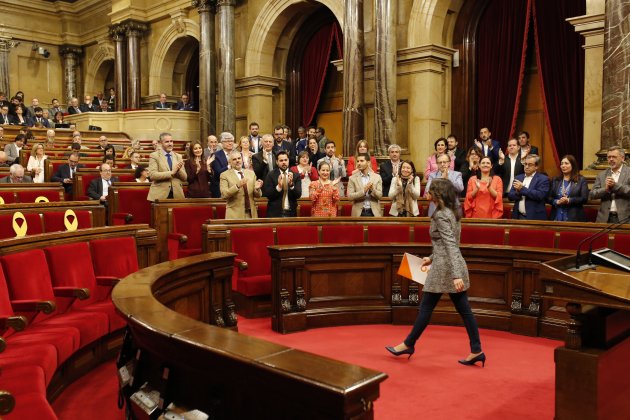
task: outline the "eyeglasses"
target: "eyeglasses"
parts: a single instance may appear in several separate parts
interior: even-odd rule
[[[113,171],[110,169],[103,169],[105,170],[101,170],[101,172],[110,173]]]

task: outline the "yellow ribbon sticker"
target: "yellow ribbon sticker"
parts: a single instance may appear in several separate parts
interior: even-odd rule
[[[15,233],[18,238],[26,236],[28,228],[27,222],[24,216],[21,212],[15,212],[13,215],[13,223],[12,225]]]
[[[40,196],[35,199],[35,203],[48,203],[49,201],[47,197],[43,196]]]
[[[4,205],[5,203],[4,199],[0,196],[0,205]]]
[[[77,217],[75,213],[72,209],[67,209],[64,215],[64,224],[67,230],[68,231],[72,232],[77,230],[78,228],[78,221]]]

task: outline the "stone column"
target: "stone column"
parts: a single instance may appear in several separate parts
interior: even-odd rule
[[[397,50],[396,45],[396,0],[377,0],[375,13],[376,21],[375,83],[374,94],[374,120],[375,124],[374,139],[374,150],[377,155],[387,155],[387,146],[396,143],[396,114],[397,110],[396,89],[396,76],[397,72],[396,57]]]
[[[126,100],[126,63],[125,34],[125,30],[120,24],[110,26],[110,38],[114,41],[115,49],[115,111],[121,111],[125,108]]]
[[[127,38],[127,95],[126,108],[133,109],[140,109],[141,95],[140,74],[141,70],[139,41],[142,35],[148,28],[145,23],[130,20],[123,23],[126,31],[125,34]]]
[[[11,95],[9,79],[9,53],[10,49],[16,47],[21,42],[10,39],[9,37],[0,37],[0,92],[4,92],[8,97]]]
[[[604,52],[602,113],[601,140],[601,146],[605,149],[614,145],[619,145],[630,150],[630,25],[628,25],[628,17],[630,13],[630,3],[626,0],[607,0],[605,7]]]
[[[219,67],[218,71],[219,91],[219,112],[221,116],[221,131],[226,131],[235,134],[236,125],[235,116],[236,101],[235,98],[235,68],[234,45],[234,14],[235,0],[219,0],[217,3],[218,7],[220,39],[219,40]]]
[[[66,103],[69,104],[71,97],[78,97],[79,93],[78,90],[77,75],[79,64],[79,60],[82,53],[82,49],[80,46],[68,45],[64,45],[60,47],[60,54],[64,60],[64,83]]]
[[[364,138],[364,79],[363,75],[364,45],[363,0],[345,0],[345,6],[343,35],[344,33],[343,83],[343,156],[353,155],[357,141]]]
[[[215,0],[193,0],[192,5],[198,9],[200,20],[199,67],[199,110],[200,138],[204,146],[204,148],[209,134],[216,134],[216,64],[215,41]]]

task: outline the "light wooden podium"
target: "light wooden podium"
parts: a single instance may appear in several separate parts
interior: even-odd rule
[[[544,298],[553,300],[555,304],[565,304],[567,312],[571,317],[567,327],[565,345],[555,350],[556,378],[555,416],[557,420],[569,419],[614,419],[629,418],[630,414],[630,331],[630,273],[606,265],[597,265],[592,269],[579,272],[571,271],[575,264],[575,257],[566,257],[541,263],[540,276]]]

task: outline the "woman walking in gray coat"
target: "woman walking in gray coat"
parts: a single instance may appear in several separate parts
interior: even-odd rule
[[[432,267],[428,272],[419,309],[419,313],[412,330],[403,343],[393,347],[385,347],[389,352],[396,356],[406,354],[410,357],[415,353],[415,344],[428,324],[434,309],[443,293],[448,293],[457,310],[464,322],[470,341],[471,353],[464,359],[458,361],[463,365],[473,365],[479,361],[485,366],[486,356],[482,351],[477,324],[469,304],[466,291],[470,286],[467,267],[459,248],[460,227],[459,218],[457,193],[452,183],[447,179],[436,178],[430,186],[429,197],[437,206],[432,218],[429,232],[432,239],[433,255],[423,258],[423,267],[432,263]]]

